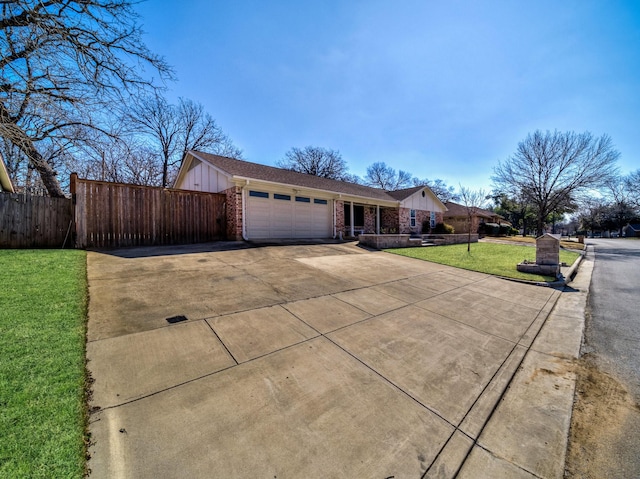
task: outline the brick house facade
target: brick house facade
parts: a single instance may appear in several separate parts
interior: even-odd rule
[[[235,186],[225,190],[223,192],[226,196],[226,232],[228,240],[237,241],[241,241],[243,238],[242,233],[242,191],[240,187]]]
[[[481,223],[491,223],[511,225],[505,218],[493,212],[479,208],[475,208],[471,217],[471,222],[470,226],[467,208],[463,205],[451,202],[445,203],[447,211],[443,216],[443,222],[453,226],[455,232],[460,234],[469,232],[469,226],[472,233],[478,233],[479,228]]]
[[[226,230],[228,240],[349,237],[352,232],[356,235],[362,232],[371,234],[384,233],[421,233],[423,221],[428,221],[433,210],[440,219],[446,208],[427,186],[420,186],[404,190],[388,191],[363,185],[334,180],[201,152],[190,151],[181,165],[174,187],[189,190],[222,193],[226,194]],[[413,210],[415,225],[411,226]]]

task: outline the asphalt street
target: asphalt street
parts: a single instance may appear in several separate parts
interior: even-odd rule
[[[624,239],[591,239],[587,242],[595,248],[595,265],[591,283],[589,301],[590,313],[587,317],[584,352],[590,353],[594,356],[599,369],[616,377],[627,389],[634,399],[636,404],[640,404],[640,314],[640,241]],[[609,445],[612,454],[621,469],[616,477],[636,477],[640,472],[640,412],[636,411],[626,423],[622,441]]]

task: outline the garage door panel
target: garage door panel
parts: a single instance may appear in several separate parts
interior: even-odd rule
[[[248,237],[252,239],[320,238],[326,238],[331,236],[332,217],[331,212],[331,203],[325,199],[315,203],[311,197],[308,202],[290,200],[276,199],[273,194],[269,194],[269,198],[248,195],[246,225]]]
[[[249,237],[263,238],[268,238],[270,233],[269,233],[271,221],[270,216],[270,208],[271,210],[270,200],[261,198],[249,197],[247,208],[246,226]]]
[[[329,205],[315,204],[306,204],[304,205],[296,205],[295,217],[296,221],[296,237],[303,238],[325,238],[331,236],[331,218]]]

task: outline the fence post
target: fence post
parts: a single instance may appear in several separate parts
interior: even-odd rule
[[[71,226],[72,224],[71,236],[73,243],[76,248],[78,247],[77,240],[77,222],[76,215],[77,193],[77,183],[78,175],[76,172],[72,172],[70,176],[70,182],[71,204]]]

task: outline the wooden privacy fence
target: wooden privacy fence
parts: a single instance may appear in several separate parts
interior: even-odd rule
[[[185,244],[220,240],[225,238],[226,230],[226,198],[224,194],[216,193],[207,193],[85,180],[78,178],[76,174],[71,174],[71,190],[75,213],[75,243],[78,248],[96,247],[96,248],[151,245]]]
[[[72,219],[72,213],[71,200],[64,198],[54,198],[13,193],[0,193],[0,248],[18,248],[63,247],[66,239],[66,247],[73,246],[71,237]]]

